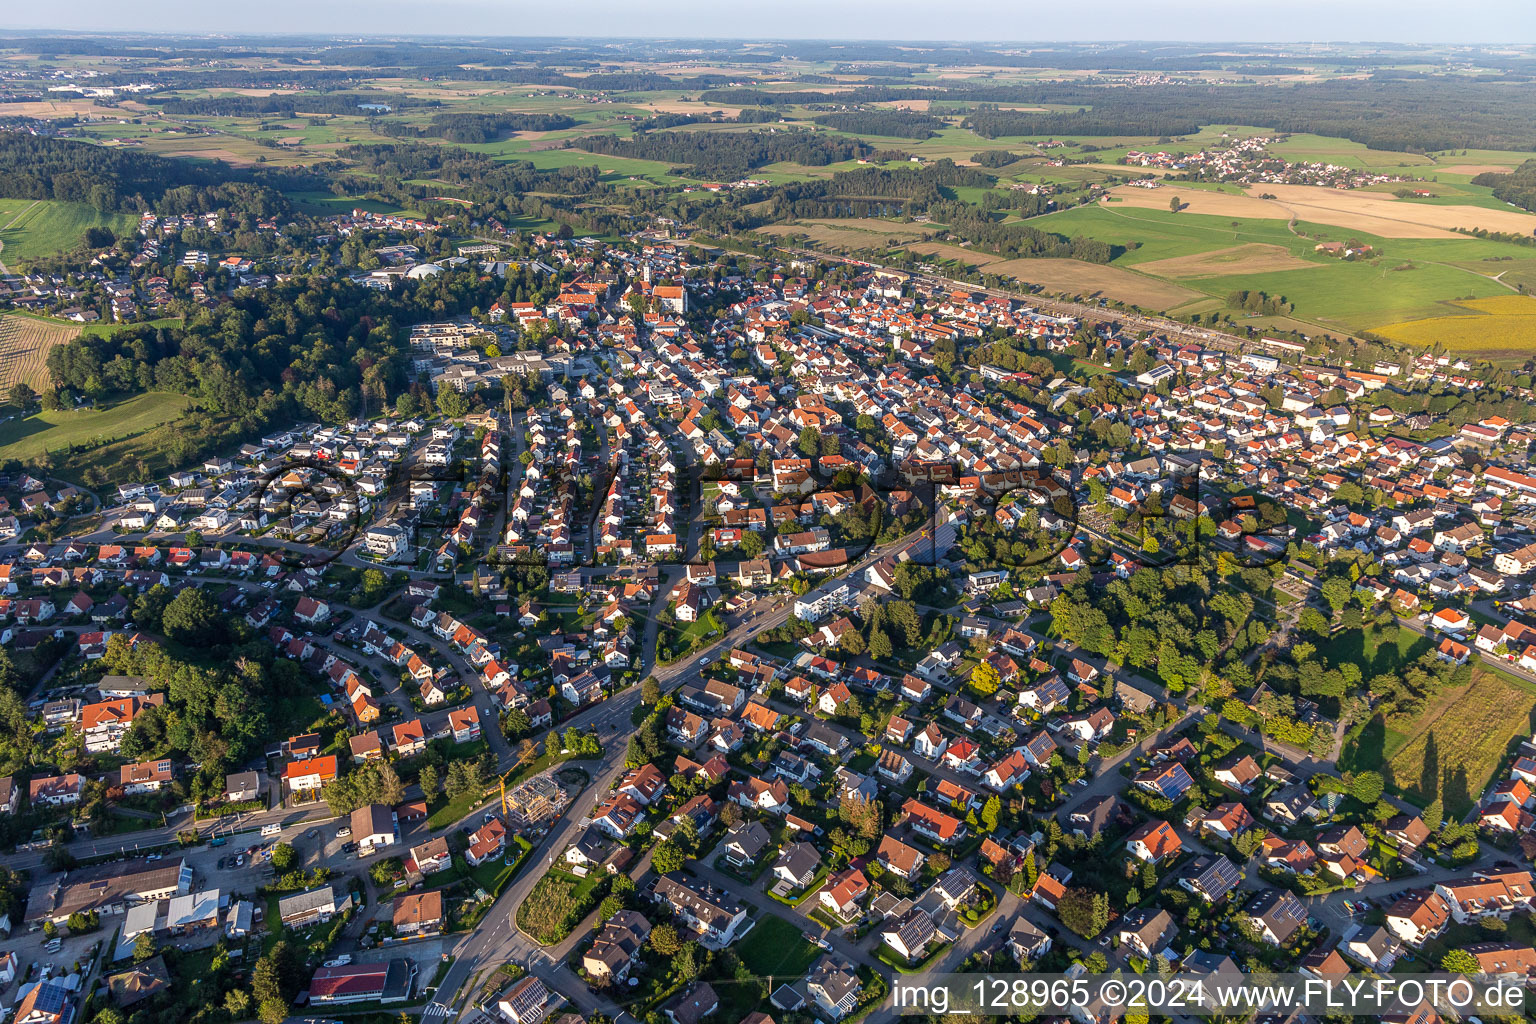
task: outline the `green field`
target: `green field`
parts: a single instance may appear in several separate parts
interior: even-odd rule
[[[1434,161],[1426,156],[1369,149],[1365,145],[1344,139],[1298,133],[1268,147],[1270,152],[1289,161],[1327,163],[1387,174],[1430,176],[1433,172]]]
[[[1536,685],[1491,667],[1476,662],[1469,686],[1442,692],[1420,713],[1409,718],[1375,718],[1350,733],[1338,763],[1343,770],[1382,770],[1393,792],[1423,807],[1437,796],[1442,799],[1447,817],[1459,819],[1477,800],[1515,744],[1530,734],[1536,705]]]
[[[1342,631],[1322,646],[1319,652],[1333,665],[1349,663],[1359,666],[1364,678],[1388,672],[1397,672],[1435,646],[1430,639],[1411,630],[1399,628],[1392,637],[1373,625],[1364,629]]]
[[[0,425],[0,460],[34,458],[44,451],[55,451],[73,444],[91,444],[114,441],[126,441],[179,416],[189,406],[189,400],[183,396],[164,393],[147,393],[113,405],[84,411],[39,412],[22,420],[12,420]]]
[[[403,208],[395,204],[367,198],[339,196],[323,191],[295,191],[284,193],[290,201],[303,212],[316,216],[332,216],[350,213],[354,209],[362,209],[375,214],[412,217],[422,216],[420,211]]]
[[[79,246],[84,231],[91,226],[106,226],[119,236],[134,232],[137,223],[133,217],[122,214],[104,214],[85,203],[64,202],[49,200],[28,200],[0,199],[0,259],[12,266],[18,261],[50,255]]]
[[[1126,249],[1110,265],[1132,270],[1153,261],[1192,256],[1254,243],[1279,247],[1309,265],[1305,268],[1178,279],[1179,283],[1220,299],[1237,290],[1264,291],[1293,303],[1295,319],[1327,329],[1357,331],[1446,313],[1443,303],[1466,297],[1480,298],[1515,294],[1514,284],[1492,279],[1502,271],[1528,274],[1529,249],[1512,244],[1473,238],[1385,238],[1326,225],[1298,222],[1293,233],[1283,220],[1210,216],[1107,204],[1081,207],[1030,220],[1033,227],[1103,240]],[[1376,247],[1380,258],[1347,263],[1315,253],[1317,239],[1358,239]]]

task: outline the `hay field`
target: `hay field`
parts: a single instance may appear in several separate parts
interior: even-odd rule
[[[40,320],[13,314],[0,314],[0,398],[8,397],[9,389],[17,383],[26,383],[37,391],[49,385],[50,378],[46,365],[46,358],[51,348],[74,338],[79,332],[79,327],[48,323]]]
[[[1249,243],[1197,254],[1150,261],[1136,265],[1141,272],[1176,280],[1313,268],[1318,265],[1295,256],[1283,246],[1261,243]]]
[[[1407,321],[1379,328],[1377,332],[1395,341],[1421,345],[1440,345],[1448,350],[1512,357],[1536,355],[1536,297],[1521,295],[1506,295],[1488,298],[1447,303],[1450,312],[1446,315]]]
[[[1045,258],[1026,258],[1008,259],[950,244],[927,242],[907,246],[912,251],[983,268],[989,273],[1013,277],[1022,282],[1039,285],[1052,292],[1090,296],[1099,295],[1152,309],[1171,309],[1209,297],[1197,291],[1116,267],[1067,259]]]
[[[1217,193],[1171,186],[1151,190],[1122,185],[1110,192],[1123,206],[1166,210],[1175,195],[1185,204],[1183,212],[1239,218],[1296,219],[1374,234],[1384,238],[1436,238],[1457,237],[1454,228],[1477,228],[1526,234],[1536,231],[1536,215],[1512,210],[1491,209],[1477,206],[1414,203],[1381,193],[1294,185],[1249,186],[1245,194]],[[1276,196],[1271,200],[1257,198],[1262,192]]]

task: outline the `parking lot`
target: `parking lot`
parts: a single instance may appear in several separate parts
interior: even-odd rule
[[[453,943],[457,936],[448,938],[438,937],[391,944],[370,949],[357,948],[356,941],[340,940],[331,952],[332,956],[345,952],[352,956],[353,963],[380,963],[395,959],[406,959],[416,963],[417,971],[412,990],[414,996],[433,980],[443,954]]]
[[[98,930],[79,936],[65,936],[61,927],[58,949],[50,951],[48,947],[51,941],[41,928],[31,932],[18,923],[5,943],[6,950],[14,953],[18,961],[16,976],[9,984],[0,986],[0,1003],[13,1005],[21,985],[28,981],[37,981],[44,969],[54,978],[63,977],[78,970],[83,974],[91,970],[92,957],[98,943],[108,943],[121,917],[103,915]]]

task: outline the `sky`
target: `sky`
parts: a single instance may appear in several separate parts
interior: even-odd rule
[[[260,0],[254,4],[197,0],[76,0],[67,5],[13,3],[0,18],[0,30],[135,31],[190,33],[324,33],[373,37],[406,34],[451,35],[1029,41],[1140,40],[1282,42],[1310,40],[1505,44],[1536,43],[1536,3],[1528,0],[1173,0],[787,0],[745,4],[708,0],[587,0],[574,4],[502,0]]]

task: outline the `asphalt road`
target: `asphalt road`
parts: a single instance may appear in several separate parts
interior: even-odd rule
[[[579,728],[596,727],[605,741],[605,754],[599,763],[586,765],[594,783],[581,793],[529,856],[528,866],[504,891],[480,928],[463,939],[452,951],[457,959],[438,990],[446,998],[468,995],[457,990],[475,971],[509,961],[523,964],[553,987],[559,981],[561,990],[585,990],[584,982],[556,977],[567,970],[560,960],[551,965],[540,946],[517,929],[513,914],[557,855],[572,841],[582,821],[607,794],[622,771],[625,745],[617,739],[626,732],[632,713],[640,702],[639,687],[633,687],[577,714],[569,723]],[[658,668],[652,673],[664,693],[701,678],[699,663],[745,643],[760,632],[785,623],[792,612],[791,602],[738,623],[711,646],[673,665]],[[847,573],[853,578],[871,564],[913,542],[910,537],[869,550]],[[681,574],[681,567],[674,567],[662,585],[666,590]]]

